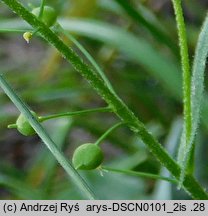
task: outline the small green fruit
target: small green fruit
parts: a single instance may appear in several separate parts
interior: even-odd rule
[[[43,22],[49,27],[53,25],[56,21],[57,17],[57,13],[56,12],[52,7],[48,6],[44,6],[43,11],[41,18],[40,18],[42,22]],[[36,7],[38,8],[34,8],[32,11],[32,15],[33,14],[37,17],[38,17],[41,9],[40,7]]]
[[[75,150],[72,160],[73,164],[76,169],[85,170],[91,170],[96,168],[102,163],[103,159],[104,158],[103,153],[100,147],[96,145],[91,143],[87,143],[80,146]]]
[[[24,116],[22,113],[21,113],[18,118],[16,122],[17,128],[18,131],[22,134],[26,136],[34,135],[36,133],[34,129],[31,126],[28,121]],[[32,114],[37,118],[38,118],[37,114],[35,112],[31,111]]]

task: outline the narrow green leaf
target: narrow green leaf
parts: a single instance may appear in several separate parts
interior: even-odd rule
[[[192,134],[192,140],[195,137],[200,120],[200,112],[203,101],[204,93],[203,95],[204,87],[204,74],[206,65],[206,61],[208,53],[208,16],[207,16],[200,33],[197,45],[194,61],[192,75],[192,119],[193,123]]]
[[[191,154],[191,150],[193,147],[195,136],[196,136],[200,121],[201,107],[203,102],[204,92],[204,74],[206,65],[206,61],[208,53],[208,16],[207,16],[203,25],[198,39],[194,60],[192,72],[192,84],[191,82],[192,87],[191,98],[192,120],[192,124],[191,135],[189,142],[187,146],[185,144],[184,151],[185,157],[183,163],[184,165],[182,169],[182,174],[181,179],[183,179],[186,171],[188,167],[188,161],[190,160]],[[181,141],[184,142],[184,140]]]

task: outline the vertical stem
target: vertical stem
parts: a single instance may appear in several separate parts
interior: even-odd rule
[[[38,18],[41,19],[43,14],[44,7],[45,3],[45,0],[41,0],[40,11]]]
[[[190,140],[191,134],[192,125],[191,104],[191,78],[190,67],[188,49],[186,32],[186,28],[183,15],[182,4],[181,0],[172,0],[172,1],[174,8],[176,19],[177,24],[179,41],[180,49],[181,61],[183,76],[183,96],[184,112],[183,110],[184,116],[184,122],[185,142],[185,146],[183,147],[186,147]]]

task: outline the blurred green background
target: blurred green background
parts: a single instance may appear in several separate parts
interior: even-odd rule
[[[177,44],[177,34],[171,0],[142,0],[138,1],[108,0],[52,0],[46,2],[57,10],[60,24],[67,30],[71,32],[96,60],[104,71],[119,95],[174,157],[176,157],[182,122],[182,99],[181,76],[179,52]],[[51,47],[38,37],[34,37],[28,46],[22,37],[22,33],[11,33],[1,32],[0,37],[0,70],[18,93],[38,115],[43,115],[105,106],[105,104],[75,70]],[[0,89],[0,199],[82,199],[81,194],[54,159],[37,136],[25,137],[13,129],[7,129],[7,125],[14,122],[19,114],[16,108]],[[100,199],[190,199],[185,193],[177,190],[175,186],[169,183],[157,180],[146,179],[96,170],[80,172]],[[104,166],[113,167],[164,175],[169,176],[168,172],[163,169],[141,141],[141,140],[124,127],[113,132],[102,145],[105,155]],[[83,143],[96,141],[107,129],[117,121],[114,115],[106,113],[69,118],[62,118],[49,121],[43,125],[70,160],[75,148]],[[187,29],[191,61],[193,59],[196,42],[208,5],[208,1],[202,0],[184,0],[184,10]],[[197,138],[195,174],[205,188],[207,185],[207,156],[208,152],[207,145],[208,124],[205,105],[202,115],[203,123]],[[11,28],[26,29],[27,25],[0,2],[0,29]],[[27,8],[39,6],[40,1],[31,0],[29,6],[27,1],[21,1]],[[76,47],[70,41],[63,37],[66,43],[77,51]]]

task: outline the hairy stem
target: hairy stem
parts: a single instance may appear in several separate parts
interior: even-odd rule
[[[74,67],[90,84],[97,92],[110,106],[115,113],[122,121],[126,122],[130,129],[140,136],[149,149],[155,156],[172,174],[177,180],[180,175],[181,170],[179,166],[170,156],[167,152],[157,140],[148,132],[143,123],[138,120],[133,113],[118,96],[112,93],[103,80],[98,74],[87,65],[83,61],[75,52],[61,41],[54,32],[51,31],[45,24],[40,21],[25,8],[16,0],[1,0],[14,11],[34,28],[39,28],[39,33],[42,37],[56,48]],[[208,199],[208,195],[192,176],[193,175],[185,174],[185,179],[183,183],[183,187],[193,198],[198,199]]]
[[[191,78],[190,67],[188,49],[186,31],[185,23],[184,22],[182,6],[181,0],[172,0],[175,12],[177,25],[178,31],[179,42],[180,48],[181,60],[183,75],[183,92],[184,112],[184,119],[186,135],[186,139],[189,139],[191,134],[192,121],[191,116]]]
[[[184,118],[183,136],[182,138],[179,151],[179,162],[182,167],[183,163],[186,156],[186,152],[185,150],[190,141],[192,126],[191,104],[191,78],[190,67],[188,49],[186,32],[186,28],[183,15],[182,4],[181,0],[172,0],[172,1],[174,8],[176,19],[177,24],[179,41],[180,49],[181,60],[183,76],[183,90]],[[184,178],[184,174],[185,170],[183,169],[182,168],[181,179],[180,184],[181,184]]]

